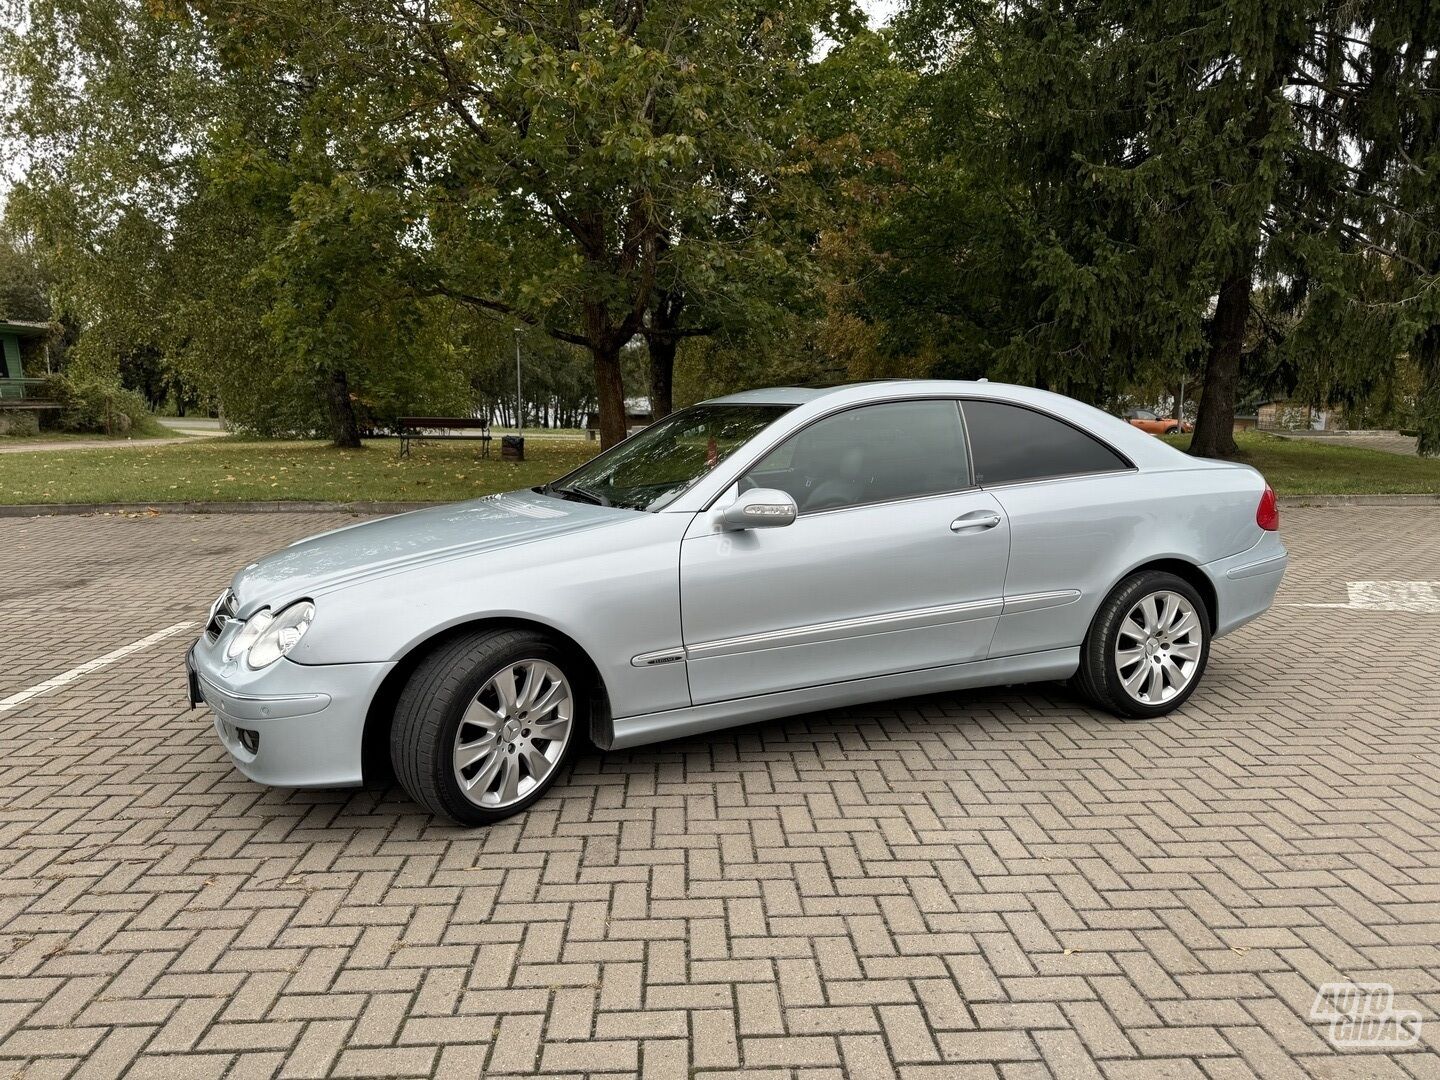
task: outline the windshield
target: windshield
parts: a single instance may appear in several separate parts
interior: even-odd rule
[[[537,490],[558,497],[647,511],[659,510],[792,407],[783,405],[716,405],[699,405],[671,415],[631,437],[557,481]]]

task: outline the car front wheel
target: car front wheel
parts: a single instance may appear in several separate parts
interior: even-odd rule
[[[1194,691],[1207,665],[1209,645],[1209,614],[1201,597],[1189,583],[1171,573],[1145,570],[1126,579],[1103,602],[1082,645],[1080,666],[1074,681],[1079,691],[1100,707],[1122,717],[1143,718],[1164,715],[1179,707]]]
[[[552,785],[581,736],[585,696],[578,665],[549,639],[527,630],[496,630],[467,635],[442,644],[419,664],[399,697],[391,732],[391,756],[397,777],[410,796],[428,809],[466,825],[483,825],[504,819],[529,807]]]

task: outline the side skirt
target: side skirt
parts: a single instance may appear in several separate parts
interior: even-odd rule
[[[1079,647],[1073,647],[880,676],[720,702],[613,720],[607,749],[626,749],[664,740],[687,737],[764,720],[868,702],[984,686],[1067,679],[1079,668]]]

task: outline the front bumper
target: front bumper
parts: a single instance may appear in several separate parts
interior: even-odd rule
[[[187,652],[186,663],[191,705],[204,704],[211,710],[217,735],[239,770],[256,783],[285,787],[352,787],[362,782],[362,742],[367,711],[392,663],[301,665],[284,658],[257,672],[240,663],[224,660],[222,642],[210,643],[202,636]]]

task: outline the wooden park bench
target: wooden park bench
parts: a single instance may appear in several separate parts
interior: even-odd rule
[[[396,424],[396,432],[401,440],[401,456],[408,456],[411,440],[464,440],[479,441],[482,445],[482,457],[489,457],[492,438],[489,419],[457,417],[412,417],[398,417]]]

